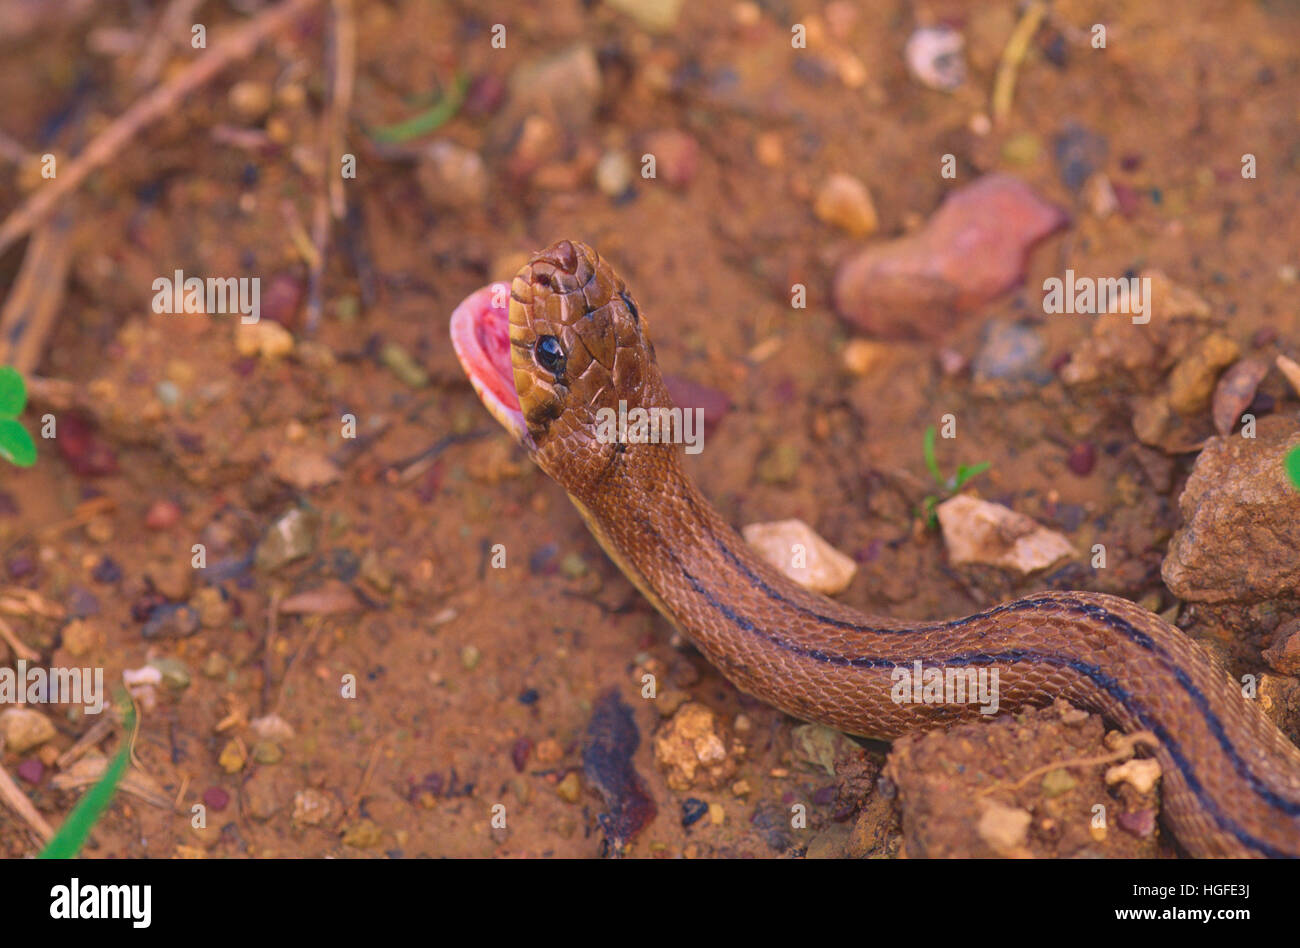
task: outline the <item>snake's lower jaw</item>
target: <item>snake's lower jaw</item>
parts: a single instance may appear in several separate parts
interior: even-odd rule
[[[459,361],[480,399],[495,419],[503,425],[516,441],[531,452],[536,451],[536,444],[528,431],[515,388],[511,365],[508,326],[509,283],[495,283],[481,288],[468,296],[454,309],[450,322],[451,340]]]

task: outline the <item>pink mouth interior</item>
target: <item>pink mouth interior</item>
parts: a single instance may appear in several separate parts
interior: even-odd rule
[[[464,370],[486,407],[522,444],[529,442],[513,380],[508,329],[509,284],[494,283],[475,291],[457,306],[451,317],[450,330],[453,346]]]

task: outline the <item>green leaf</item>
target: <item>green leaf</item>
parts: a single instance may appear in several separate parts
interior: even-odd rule
[[[79,801],[60,828],[37,858],[44,859],[69,859],[75,857],[112,799],[118,784],[125,772],[129,761],[129,735],[134,733],[135,710],[128,705],[123,727],[124,738],[121,747],[101,778]]]
[[[1284,460],[1284,466],[1291,483],[1300,491],[1300,445],[1296,445],[1286,456]]]
[[[398,144],[432,132],[455,116],[462,104],[469,85],[468,75],[459,74],[451,88],[429,109],[401,122],[391,125],[369,129],[368,133],[373,141],[383,144]]]
[[[37,457],[35,445],[25,428],[17,421],[11,418],[2,418],[0,422],[0,457],[20,467],[30,467],[35,464]]]
[[[940,472],[938,467],[935,453],[936,431],[935,426],[927,426],[924,435],[924,455],[926,465],[936,483],[941,487],[945,486],[945,481]]]
[[[982,473],[991,466],[991,462],[982,462],[973,466],[959,465],[954,480],[954,490],[959,490],[966,482]]]
[[[0,417],[6,417],[10,418],[18,416],[24,409],[27,397],[25,382],[20,373],[8,366],[0,366]]]

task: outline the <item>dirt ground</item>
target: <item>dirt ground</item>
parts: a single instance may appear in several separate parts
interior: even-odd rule
[[[584,240],[616,264],[651,321],[661,367],[730,401],[687,471],[733,524],[799,517],[859,564],[842,602],[916,619],[954,615],[1045,586],[1115,592],[1168,614],[1244,668],[1259,652],[1205,610],[1178,609],[1159,572],[1194,453],[1166,455],[1136,443],[1125,385],[1071,390],[1056,371],[1092,329],[1085,320],[1043,315],[1038,286],[1068,268],[1119,274],[1156,268],[1209,303],[1214,323],[1249,353],[1300,346],[1296,283],[1300,11],[1290,3],[1057,2],[1028,45],[1007,119],[984,128],[998,61],[1020,17],[1016,3],[686,3],[670,30],[657,34],[606,3],[355,2],[356,81],[343,139],[358,163],[314,286],[321,122],[329,88],[327,3],[140,131],[63,203],[70,265],[24,423],[34,433],[48,411],[60,425],[31,470],[0,467],[0,575],[13,634],[45,663],[103,668],[110,684],[153,661],[164,678],[141,703],[134,792],[122,792],[92,835],[89,856],[592,857],[608,852],[582,751],[594,710],[613,688],[641,735],[633,762],[658,813],[625,849],[630,856],[898,855],[904,846],[883,745],[812,747],[826,737],[738,692],[659,617],[601,551],[560,489],[532,466],[477,401],[448,342],[447,317],[462,298],[560,237]],[[835,313],[829,289],[838,263],[863,245],[917,230],[949,190],[992,170],[1010,172],[1071,213],[1071,224],[1030,253],[1022,287],[996,297],[936,342],[882,340],[865,375],[845,368],[844,347],[858,334]],[[21,147],[0,177],[0,213],[40,187],[39,155],[71,156],[141,95],[132,78],[166,4],[106,5],[0,41],[0,130]],[[1064,533],[1079,551],[1105,541],[1112,568],[1076,563],[1022,580],[957,571],[917,511],[929,491],[922,432],[948,411],[960,413],[961,437],[940,445],[940,465],[990,463],[968,489]],[[708,707],[745,748],[716,787],[670,788],[653,739],[687,700]],[[232,315],[159,315],[152,283],[175,272],[262,277],[262,321],[290,331],[253,336]],[[93,723],[75,708],[57,708],[45,750],[0,758],[24,793],[56,827],[82,791],[57,785],[62,755]],[[535,63],[576,48],[599,65],[594,98],[576,77],[559,142],[533,142],[521,107]],[[1072,122],[1107,144],[1096,164],[1121,194],[1124,211],[1102,218],[1064,180],[1054,142]],[[965,36],[966,80],[951,94],[927,88],[908,73],[902,50],[916,27],[943,23]],[[817,218],[815,196],[835,172],[867,184],[879,221],[874,235],[858,238]],[[1043,346],[1032,374],[989,380],[966,368],[1003,324],[1026,328]],[[436,130],[393,145],[373,134],[451,94],[459,75],[469,80],[463,105]],[[660,177],[602,189],[615,160],[659,147]],[[0,806],[0,855],[25,856],[41,848],[27,823]],[[1086,752],[1052,725],[1031,759],[1006,763],[1008,773]],[[261,4],[201,4],[211,46]],[[164,83],[191,59],[187,26],[158,69]],[[22,242],[0,254],[0,290],[8,297],[23,261]],[[809,25],[809,49],[792,50],[790,23]],[[807,800],[808,828],[790,829],[786,812]],[[647,671],[672,700],[641,700]],[[1282,405],[1288,392],[1275,374],[1260,390]],[[1091,24],[1108,25],[1106,49],[1090,46]],[[790,308],[793,283],[807,286],[807,309]],[[446,156],[481,155],[481,176]],[[96,751],[111,755],[123,737],[110,729]],[[1242,154],[1257,156],[1258,177],[1241,177]],[[940,177],[943,155],[956,156],[957,180]],[[1150,835],[1138,852],[1173,851]],[[489,567],[499,543],[508,567]]]

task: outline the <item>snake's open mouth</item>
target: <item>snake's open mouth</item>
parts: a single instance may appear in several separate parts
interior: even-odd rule
[[[510,352],[508,307],[511,287],[506,283],[494,283],[479,289],[464,299],[455,309],[450,319],[450,333],[454,349],[463,368],[478,395],[491,414],[525,447],[531,450],[536,447],[527,429],[514,383]]]

